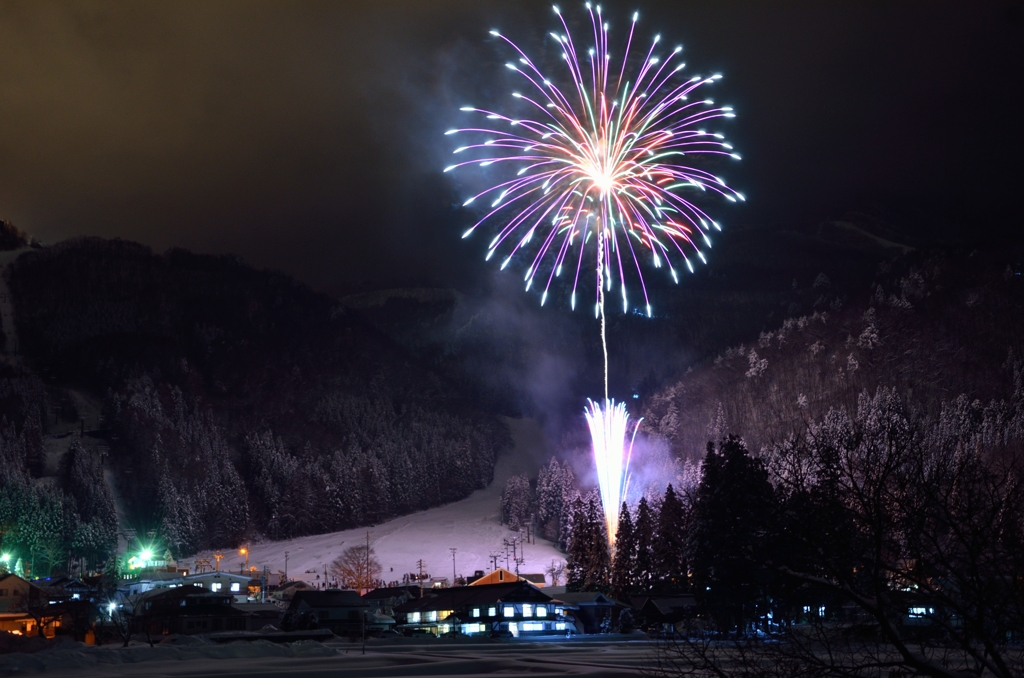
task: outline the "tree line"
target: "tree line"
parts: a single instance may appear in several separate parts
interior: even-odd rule
[[[373,524],[392,517],[459,499],[491,482],[495,456],[512,443],[508,431],[496,417],[464,397],[457,387],[418,361],[355,312],[279,273],[256,270],[231,257],[202,256],[176,249],[159,256],[144,246],[124,241],[81,238],[26,253],[10,266],[9,279],[25,358],[36,372],[54,384],[69,384],[104,398],[103,422],[110,453],[108,462],[129,522],[138,534],[152,533],[178,557],[203,549],[236,546],[247,539],[284,538]]]
[[[805,431],[772,444],[755,457],[740,438],[728,436],[707,448],[696,487],[680,494],[670,486],[655,509],[643,499],[634,507],[624,506],[614,550],[609,551],[597,497],[576,500],[568,554],[569,585],[579,590],[603,590],[619,596],[674,593],[694,596],[693,615],[676,629],[683,637],[665,648],[665,672],[709,671],[722,675],[784,675],[799,669],[809,675],[863,675],[881,666],[915,675],[954,676],[965,670],[1010,678],[1024,667],[1019,647],[1024,623],[1024,427],[1024,361],[1011,357],[1012,397],[986,403],[961,397],[945,403],[936,418],[908,408],[893,388],[861,393],[855,408],[836,407],[808,423]],[[759,640],[765,633],[776,637],[771,644]]]

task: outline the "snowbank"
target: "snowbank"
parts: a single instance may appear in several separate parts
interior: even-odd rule
[[[321,657],[337,655],[337,650],[315,641],[302,641],[286,644],[275,643],[263,640],[247,642],[243,641],[219,645],[196,637],[179,637],[176,643],[161,643],[154,646],[140,645],[127,647],[93,647],[78,643],[58,643],[52,648],[32,654],[16,653],[0,656],[0,676],[22,675],[36,673],[56,673],[70,670],[97,669],[107,666],[154,662],[237,659]]]

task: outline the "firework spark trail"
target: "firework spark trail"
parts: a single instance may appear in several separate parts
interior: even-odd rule
[[[720,79],[721,75],[682,77],[681,46],[659,55],[660,36],[655,36],[638,68],[629,68],[638,15],[634,13],[619,68],[611,62],[608,28],[599,6],[584,4],[592,22],[594,47],[579,53],[559,8],[553,7],[565,32],[549,34],[559,45],[571,85],[563,91],[511,40],[495,30],[490,33],[511,47],[517,58],[505,66],[523,77],[527,92],[512,92],[519,115],[507,115],[471,106],[460,110],[485,115],[486,124],[446,132],[474,137],[454,152],[474,156],[445,168],[445,172],[464,166],[509,166],[515,173],[464,201],[466,206],[485,196],[491,200],[488,212],[463,234],[464,239],[489,220],[502,220],[484,258],[488,260],[500,249],[507,250],[502,269],[537,236],[539,242],[523,277],[528,292],[541,272],[541,306],[566,265],[574,268],[569,306],[575,309],[580,276],[591,240],[596,272],[595,314],[601,320],[605,400],[587,413],[592,432],[604,432],[593,440],[597,467],[620,469],[601,481],[604,506],[613,540],[626,469],[623,460],[627,417],[623,403],[616,405],[608,396],[608,357],[605,327],[605,295],[618,285],[624,313],[629,311],[627,272],[635,269],[647,316],[653,315],[643,269],[648,264],[659,270],[664,264],[674,282],[679,284],[678,263],[694,271],[688,252],[706,264],[703,248],[711,248],[710,232],[722,227],[692,200],[716,195],[732,202],[746,199],[719,176],[694,166],[690,159],[725,157],[740,159],[722,135],[704,128],[717,119],[734,117],[734,111],[696,93]],[[606,481],[620,490],[605,492]]]
[[[629,463],[632,455],[633,443],[641,420],[635,424],[628,448],[625,445],[629,416],[624,404],[605,399],[603,406],[588,400],[588,406],[585,413],[590,430],[595,454],[595,463],[609,539],[612,544],[618,527],[619,509],[626,497],[629,481]]]

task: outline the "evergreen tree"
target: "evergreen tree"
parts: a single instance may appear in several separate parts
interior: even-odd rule
[[[618,528],[616,536],[611,585],[613,594],[620,597],[624,597],[634,592],[635,586],[636,548],[636,541],[633,523],[627,504],[623,502],[620,512]]]
[[[600,499],[596,492],[590,492],[586,506],[586,550],[587,554],[584,590],[590,591],[607,590],[609,583],[611,571],[611,565],[608,541],[608,535],[603,512],[600,506]]]
[[[533,510],[533,499],[529,479],[526,474],[512,475],[508,480],[501,500],[503,521],[511,530],[516,531],[520,530],[522,526],[528,524]]]
[[[586,575],[586,564],[588,557],[586,543],[589,537],[587,533],[587,521],[582,499],[577,495],[573,500],[571,505],[572,527],[568,542],[566,565],[566,585],[567,591],[576,592],[584,590]]]
[[[686,516],[683,504],[670,483],[667,488],[659,509],[654,540],[652,547],[653,571],[653,590],[660,592],[671,592],[684,590],[687,586],[687,566],[685,548]]]
[[[724,631],[744,628],[746,624],[767,611],[769,574],[767,565],[772,559],[774,520],[777,514],[776,499],[763,462],[750,456],[744,444],[737,437],[731,436],[716,448],[710,444],[702,466],[702,476],[695,494],[687,545],[698,602]]]
[[[634,529],[635,553],[635,563],[633,571],[633,582],[637,592],[650,592],[652,587],[654,567],[653,556],[653,545],[655,532],[654,517],[646,498],[642,497],[638,503],[636,519]]]

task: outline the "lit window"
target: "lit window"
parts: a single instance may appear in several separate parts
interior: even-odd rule
[[[515,616],[515,610],[514,606],[504,606],[503,611],[503,616],[507,617],[511,617]]]
[[[231,584],[230,589],[233,592],[239,592],[240,590],[240,584],[236,582]]]
[[[560,616],[564,614],[564,608],[560,607],[556,607],[555,610],[555,614],[556,616]]]
[[[411,623],[419,623],[421,619],[420,612],[411,612],[408,616],[408,621]]]
[[[428,611],[427,613],[426,620],[431,622],[436,621],[437,621],[437,611]]]
[[[216,592],[221,590],[222,583],[212,583],[211,586],[211,590]]]
[[[495,617],[497,614],[497,608],[495,607],[489,607],[488,610],[488,616],[491,617]]]
[[[524,631],[542,631],[544,626],[542,622],[529,622],[521,624],[521,629]]]
[[[563,622],[556,622],[555,627],[556,630],[560,631],[564,631],[567,625]]]
[[[533,617],[533,608],[532,604],[526,603],[523,606],[523,617]]]
[[[471,616],[477,619],[480,615],[480,609],[478,608],[473,608],[471,611]]]
[[[538,605],[536,609],[536,617],[546,617],[547,613],[547,608],[543,605]]]

